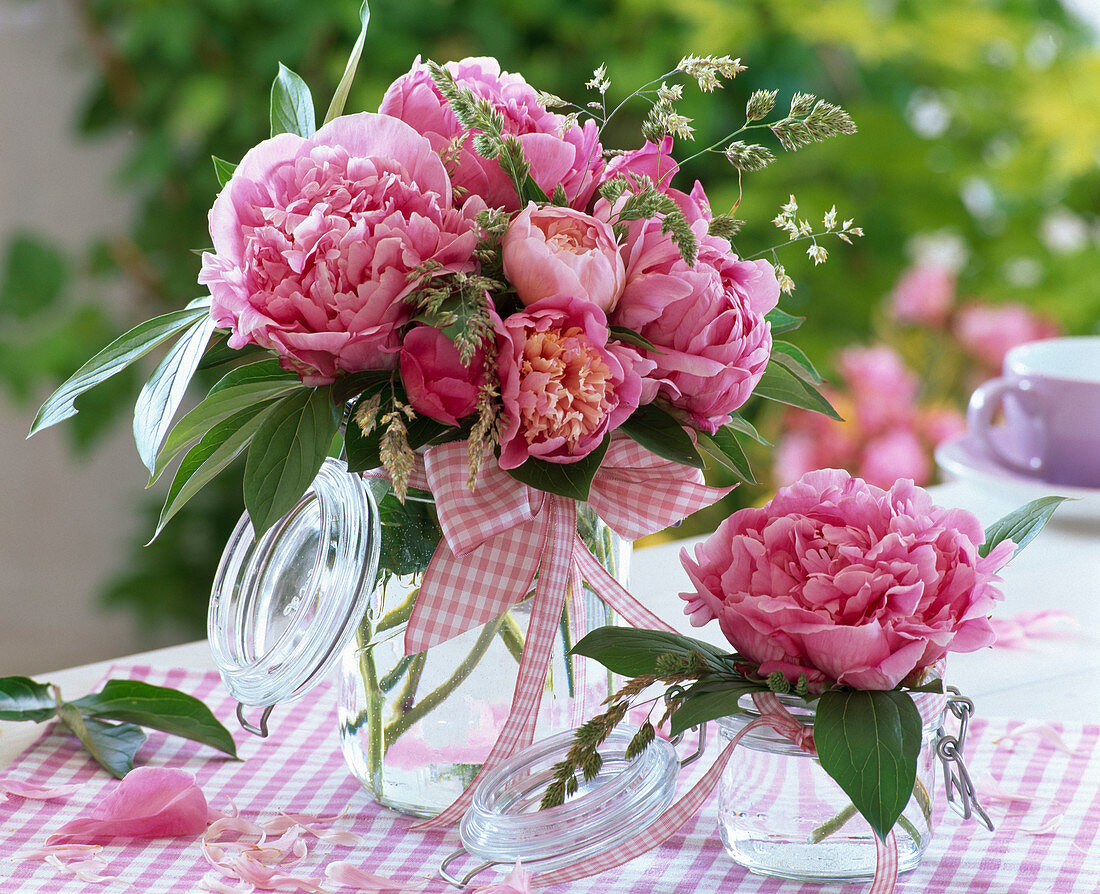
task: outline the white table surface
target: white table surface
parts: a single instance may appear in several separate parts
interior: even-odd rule
[[[1024,648],[993,648],[949,657],[948,681],[974,699],[978,714],[1045,721],[1059,720],[1100,723],[1100,704],[1094,694],[1100,690],[1100,521],[1055,521],[1003,571],[1005,600],[997,610],[1000,617],[1041,609],[1062,609],[1078,620],[1078,630],[1056,638],[1029,640]],[[677,559],[683,541],[636,551],[632,560],[630,589],[636,596],[684,632],[717,643],[724,642],[716,625],[692,629],[683,615],[678,593],[687,586],[687,577]],[[939,505],[967,507],[987,526],[1019,504],[1012,494],[984,491],[961,481],[931,489]],[[125,657],[128,662],[206,670],[214,668],[206,641],[200,641]],[[112,661],[105,661],[37,676],[40,681],[58,684],[68,699],[86,694],[105,675]],[[36,724],[0,722],[0,769],[6,766],[39,735]]]

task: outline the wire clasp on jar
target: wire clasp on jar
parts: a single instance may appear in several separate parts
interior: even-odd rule
[[[947,686],[948,695],[945,713],[950,712],[960,722],[957,736],[948,735],[942,724],[937,731],[936,752],[942,767],[948,805],[965,820],[975,816],[992,832],[995,826],[979,801],[970,775],[963,758],[966,735],[970,718],[974,712],[974,704],[972,700],[962,695],[956,687]]]

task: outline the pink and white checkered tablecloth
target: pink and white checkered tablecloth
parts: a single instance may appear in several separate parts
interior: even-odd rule
[[[973,722],[967,744],[967,760],[980,790],[1030,796],[1031,801],[987,803],[999,830],[995,834],[959,821],[938,798],[938,831],[920,867],[899,879],[898,894],[934,892],[995,892],[999,894],[1093,894],[1100,890],[1100,726],[1078,724],[1054,725],[1061,742],[1035,732],[1017,736],[1022,721]],[[212,807],[224,809],[232,802],[246,819],[268,819],[281,810],[317,815],[348,814],[341,824],[365,835],[365,843],[349,848],[319,841],[295,874],[316,876],[329,860],[344,860],[399,881],[430,878],[443,857],[457,848],[457,834],[410,832],[412,820],[379,808],[346,770],[339,750],[332,690],[324,685],[300,702],[276,712],[270,740],[238,734],[242,764],[201,746],[152,731],[137,762],[183,768],[194,774]],[[0,891],[29,894],[124,890],[118,882],[98,884],[82,881],[39,860],[21,860],[18,855],[39,846],[64,822],[84,813],[115,782],[93,764],[65,733],[52,729],[9,768],[4,777],[46,785],[87,781],[88,785],[66,799],[41,802],[12,797],[0,803]],[[718,838],[713,800],[694,821],[656,850],[619,869],[567,886],[571,892],[674,894],[691,891],[749,894],[853,894],[867,885],[805,885],[754,876],[729,861]],[[196,840],[161,840],[105,846],[111,872],[141,892],[194,892],[208,869]],[[180,688],[202,698],[231,729],[235,705],[214,674],[119,665],[112,674]],[[437,881],[428,891],[454,890]],[[484,885],[493,879],[482,874],[476,881]]]

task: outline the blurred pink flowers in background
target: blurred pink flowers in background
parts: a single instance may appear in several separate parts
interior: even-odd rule
[[[886,326],[880,343],[870,347],[851,346],[841,351],[836,361],[838,381],[824,391],[845,421],[841,423],[797,409],[785,413],[774,461],[774,475],[778,485],[790,484],[810,470],[828,467],[844,468],[878,486],[889,487],[899,478],[912,478],[918,485],[930,483],[934,472],[933,451],[938,444],[964,434],[965,424],[962,412],[974,387],[1000,370],[1005,353],[1016,345],[1061,334],[1058,326],[1019,303],[990,304],[975,298],[959,303],[956,274],[948,267],[926,260],[904,271],[886,298]]]
[[[961,433],[965,426],[962,413],[945,406],[923,405],[918,402],[919,380],[894,349],[882,344],[871,348],[849,347],[840,354],[839,365],[846,389],[825,391],[846,421],[841,424],[818,414],[792,410],[784,415],[783,434],[776,449],[775,474],[779,484],[791,484],[813,469],[829,467],[846,468],[875,486],[890,487],[898,478],[911,478],[918,484],[929,483],[932,473],[931,450],[941,441]]]
[[[889,297],[889,311],[894,320],[937,327],[945,324],[954,302],[957,278],[952,272],[941,266],[933,264],[918,264],[903,272]]]
[[[964,349],[982,362],[989,371],[1000,371],[1004,357],[1009,349],[1023,343],[1054,337],[1062,333],[1060,329],[1054,322],[1039,317],[1022,304],[1010,303],[995,306],[974,302],[963,307],[958,311],[953,324],[953,332]]]
[[[905,479],[885,491],[835,468],[809,472],[795,484],[782,489],[762,508],[747,507],[733,514],[690,556],[685,548],[680,556],[696,591],[680,595],[695,627],[717,618],[724,635],[742,656],[758,665],[761,677],[778,671],[793,685],[803,673],[815,692],[825,682],[838,682],[858,689],[887,690],[941,661],[949,651],[968,652],[993,644],[995,635],[988,616],[1001,596],[996,573],[1016,549],[1011,541],[1000,542],[984,559],[978,552],[986,537],[979,520],[967,511],[936,507],[927,492]]]

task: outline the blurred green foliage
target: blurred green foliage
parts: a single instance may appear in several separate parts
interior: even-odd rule
[[[741,124],[745,99],[753,89],[780,89],[780,104],[800,89],[846,106],[860,127],[860,134],[805,149],[741,183],[717,153],[698,158],[680,176],[704,180],[716,212],[733,207],[750,223],[736,239],[742,254],[753,254],[783,238],[769,222],[790,193],[797,194],[801,214],[817,221],[835,202],[841,218],[854,217],[868,235],[851,249],[831,242],[829,263],[815,270],[799,246],[780,256],[799,286],[784,308],[809,317],[798,341],[827,371],[835,347],[869,337],[876,306],[907,262],[907,245],[916,233],[949,233],[967,246],[961,289],[990,301],[1019,300],[1061,321],[1070,332],[1095,331],[1100,312],[1095,234],[1100,197],[1100,58],[1095,41],[1052,0],[629,0],[373,0],[367,45],[346,110],[375,109],[385,88],[419,54],[442,61],[491,54],[539,88],[584,103],[583,84],[597,65],[607,63],[613,99],[673,67],[684,53],[738,55],[749,68],[724,90],[706,97],[688,89],[680,111],[694,118],[698,146],[708,145]],[[358,30],[358,0],[71,0],[100,73],[75,124],[82,135],[128,132],[131,146],[118,185],[136,198],[137,212],[130,223],[108,221],[82,257],[65,257],[46,234],[20,234],[6,246],[0,292],[0,384],[23,403],[62,379],[109,339],[137,320],[183,304],[198,295],[196,250],[207,246],[206,213],[218,188],[210,155],[234,161],[268,133],[268,90],[280,61],[298,72],[326,105]],[[153,547],[122,558],[107,597],[152,622],[182,622],[198,632],[219,550],[241,508],[239,476],[228,475],[174,521]],[[137,388],[131,378],[86,399],[69,433],[80,450],[127,415]],[[1042,242],[1040,221],[1057,208],[1075,214],[1092,229],[1091,245],[1059,254]],[[142,296],[132,320],[112,319],[87,295],[121,276]],[[640,107],[614,121],[603,144],[628,148],[639,144]],[[741,488],[741,502],[761,497]]]

